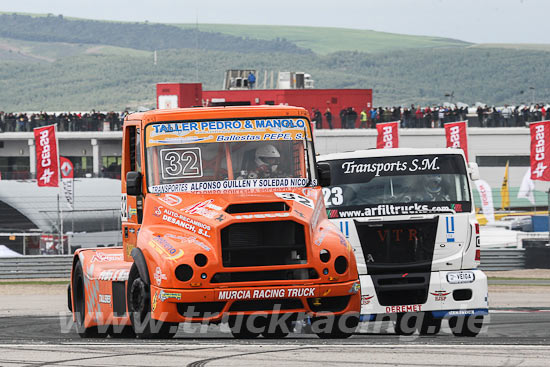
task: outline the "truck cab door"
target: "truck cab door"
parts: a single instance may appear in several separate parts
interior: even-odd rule
[[[127,178],[128,172],[136,172],[142,175],[142,153],[141,149],[142,145],[140,127],[141,121],[129,121],[124,125],[123,146],[123,160],[121,176],[122,184],[122,204],[121,209],[122,221],[122,234],[124,253],[124,257],[126,261],[133,261],[130,255],[132,250],[137,244],[137,239],[142,220],[143,210],[143,187],[138,195],[127,194]]]

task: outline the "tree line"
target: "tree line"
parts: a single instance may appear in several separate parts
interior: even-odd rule
[[[243,53],[272,52],[279,52],[295,54],[312,54],[311,50],[299,47],[286,39],[262,40],[239,37],[213,32],[205,32],[194,29],[183,29],[176,26],[161,24],[110,22],[90,20],[68,20],[61,15],[57,16],[50,15],[43,17],[38,17],[16,14],[1,14],[0,19],[0,37],[41,42],[60,42],[90,44],[100,44],[151,51],[155,50],[188,48],[193,49],[232,51]]]

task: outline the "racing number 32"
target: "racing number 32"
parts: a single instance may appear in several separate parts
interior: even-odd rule
[[[160,151],[162,168],[162,175],[163,179],[173,179],[184,178],[201,177],[203,176],[202,169],[202,164],[200,148],[176,148],[174,149],[164,149]]]

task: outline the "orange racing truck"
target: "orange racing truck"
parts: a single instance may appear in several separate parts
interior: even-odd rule
[[[356,261],[350,243],[327,218],[321,187],[330,183],[330,170],[317,166],[308,112],[302,108],[283,106],[256,106],[159,110],[130,114],[125,120],[123,130],[122,197],[122,248],[79,249],[75,252],[69,289],[69,305],[80,337],[120,337],[169,338],[174,336],[181,322],[213,323],[228,322],[234,337],[285,337],[298,319],[311,324],[312,330],[321,338],[348,337],[357,325],[360,306],[360,290]]]

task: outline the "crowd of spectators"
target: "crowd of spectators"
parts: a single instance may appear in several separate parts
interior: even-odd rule
[[[530,105],[494,107],[480,105],[476,107],[456,106],[428,106],[424,107],[412,105],[408,107],[380,107],[369,109],[364,109],[359,112],[352,107],[344,108],[335,117],[329,107],[324,112],[314,107],[311,114],[312,119],[317,129],[339,127],[346,129],[361,128],[375,128],[378,123],[394,121],[400,121],[401,128],[439,128],[448,122],[469,120],[470,126],[489,127],[523,127],[534,121],[550,120],[550,107],[543,104]],[[58,131],[120,131],[127,111],[120,113],[111,111],[106,113],[93,111],[85,113],[49,113],[44,112],[36,113],[5,113],[0,110],[0,132],[29,132],[38,127],[53,124],[57,124]]]
[[[121,130],[123,120],[128,111],[121,113],[111,111],[106,113],[93,111],[85,113],[73,113],[69,112],[65,113],[49,113],[45,112],[35,113],[6,113],[0,110],[0,132],[31,132],[34,128],[53,124],[57,124],[58,131],[116,131]]]
[[[339,115],[340,126],[345,129],[360,128],[375,128],[378,123],[394,121],[400,121],[400,126],[404,128],[442,128],[446,122],[452,122],[469,120],[471,126],[486,127],[525,127],[532,121],[550,120],[550,108],[541,103],[530,106],[514,106],[492,107],[480,105],[476,107],[458,106],[444,106],[424,107],[412,105],[408,107],[380,107],[369,109],[363,109],[359,114],[351,107],[340,110]],[[313,108],[313,120],[317,128],[327,128],[332,129],[332,115],[329,108],[324,114],[325,120],[319,110]]]

